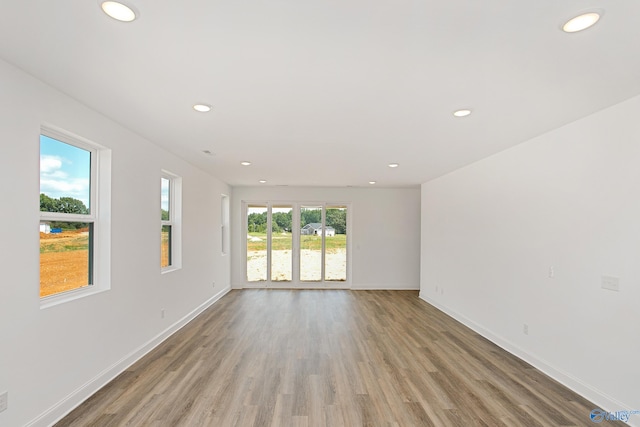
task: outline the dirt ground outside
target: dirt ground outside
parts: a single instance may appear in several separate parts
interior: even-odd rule
[[[60,233],[40,234],[40,297],[53,295],[62,292],[80,288],[88,285],[89,271],[89,253],[88,248],[89,232],[81,230],[76,231],[67,231]]]
[[[161,267],[169,267],[172,261],[170,255],[170,232],[166,230],[166,226],[164,226],[161,235]]]
[[[326,253],[325,281],[346,281],[346,249],[334,249]],[[319,281],[321,278],[321,252],[314,250],[301,250],[301,281]],[[292,257],[291,250],[274,250],[272,253],[272,280],[282,281],[291,280],[291,273]],[[266,279],[267,273],[267,258],[266,251],[248,251],[247,264],[247,278],[249,282],[258,282]]]

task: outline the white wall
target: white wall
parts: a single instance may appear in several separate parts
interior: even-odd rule
[[[201,309],[214,301],[230,287],[230,257],[222,257],[220,247],[220,193],[230,193],[230,188],[225,184],[86,107],[0,60],[0,197],[3,207],[0,211],[1,238],[0,257],[0,392],[9,391],[9,408],[0,414],[0,426],[47,425],[85,398],[98,387]],[[39,132],[42,123],[55,125],[112,149],[112,263],[110,291],[42,310],[39,300],[39,200]],[[165,169],[183,177],[183,266],[181,270],[161,275],[159,266],[160,248],[159,230],[160,170]],[[161,319],[160,308],[165,308],[166,317]]]
[[[242,223],[242,201],[325,202],[343,202],[350,203],[351,229],[347,232],[352,245],[351,270],[351,289],[419,289],[420,249],[420,189],[319,188],[313,187],[263,187],[237,187],[233,189],[232,206],[232,285],[240,289],[245,283],[243,247],[246,243],[246,236],[243,232]]]
[[[636,97],[474,164],[422,185],[421,296],[552,375],[608,410],[640,410],[640,257],[640,97]],[[602,275],[619,277],[621,292],[600,289]],[[529,335],[522,333],[525,322],[529,328]],[[640,414],[631,418],[639,426]],[[549,278],[549,268],[554,268],[554,278]]]

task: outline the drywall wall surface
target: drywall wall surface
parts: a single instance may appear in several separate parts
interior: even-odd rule
[[[640,160],[640,97],[636,97],[422,185],[421,212],[421,297],[444,310],[555,377],[608,410],[637,410],[640,406],[638,358],[640,353],[640,314],[638,303],[640,299]],[[603,281],[618,280],[619,291],[602,289]]]
[[[245,264],[246,256],[243,250],[246,244],[246,235],[243,223],[242,202],[303,202],[314,203],[319,202],[348,204],[348,237],[351,252],[349,262],[351,281],[346,285],[353,289],[419,289],[420,241],[420,188],[378,189],[358,188],[284,187],[262,187],[234,187],[232,211],[233,246],[232,279],[233,286],[240,288],[246,286]]]
[[[94,111],[0,60],[0,144],[2,148],[0,159],[0,195],[4,208],[0,210],[1,237],[0,254],[1,283],[0,289],[0,391],[8,391],[8,409],[0,413],[0,426],[49,425],[109,379],[230,288],[230,262],[220,251],[220,195],[231,191],[227,185]],[[111,150],[111,289],[104,292],[44,309],[39,306],[39,136],[41,126],[46,124],[75,134]],[[160,271],[160,170],[168,170],[182,178],[183,198],[182,269],[164,274]]]

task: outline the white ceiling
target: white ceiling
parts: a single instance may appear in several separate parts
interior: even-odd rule
[[[97,0],[5,0],[0,13],[0,57],[233,185],[258,185],[260,178],[272,185],[333,186],[369,186],[370,179],[385,187],[414,186],[640,93],[640,3],[636,0],[601,1],[555,0],[522,1],[506,0],[256,0],[234,1],[206,0],[124,0],[140,12],[139,19],[126,25],[104,15]],[[591,9],[605,10],[602,19],[591,29],[572,35],[559,30],[565,20]],[[197,113],[190,107],[199,101],[213,105],[211,113]],[[473,114],[465,118],[452,117],[453,110],[464,107],[473,108]],[[387,168],[389,162],[399,162],[400,168]],[[239,164],[245,159],[254,163],[247,168]]]

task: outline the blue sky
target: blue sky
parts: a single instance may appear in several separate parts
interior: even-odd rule
[[[169,211],[170,196],[169,192],[170,186],[170,180],[166,178],[162,177],[164,178],[161,178],[161,209],[167,211]]]
[[[89,208],[90,180],[90,152],[58,141],[41,134],[40,139],[40,192],[52,198],[69,197],[81,200]]]

